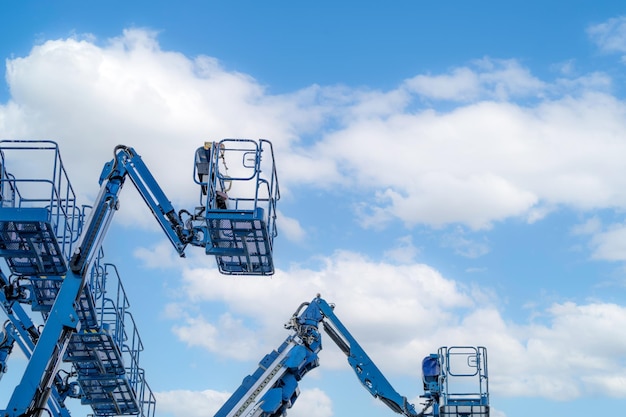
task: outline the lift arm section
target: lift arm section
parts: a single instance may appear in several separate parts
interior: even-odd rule
[[[374,397],[379,399],[395,412],[410,417],[417,417],[422,416],[423,412],[417,412],[413,404],[409,403],[406,397],[401,395],[396,391],[360,345],[334,313],[334,307],[318,296],[310,303],[316,306],[324,317],[322,321],[324,330],[343,352],[347,357],[348,362],[363,385]]]
[[[114,159],[104,166],[100,179],[100,190],[89,217],[85,223],[75,250],[72,255],[69,264],[69,270],[64,278],[47,321],[24,373],[20,384],[13,393],[9,403],[10,414],[5,416],[39,415],[49,397],[57,370],[72,335],[75,331],[80,330],[80,323],[74,305],[80,294],[94,259],[101,247],[114,213],[119,207],[119,196],[127,175],[132,181],[180,256],[184,256],[184,249],[188,243],[205,245],[194,241],[192,230],[201,230],[192,226],[186,229],[162,190],[138,154],[132,148],[120,145],[114,149]]]
[[[286,415],[286,410],[291,407],[299,395],[298,382],[309,370],[318,366],[318,359],[316,353],[307,348],[296,335],[287,338],[279,348],[266,355],[259,363],[257,370],[252,374],[245,377],[241,385],[215,415],[215,417],[278,417]]]
[[[347,356],[349,363],[364,386],[373,396],[379,399],[397,413],[410,417],[420,417],[424,415],[423,411],[418,413],[405,397],[399,395],[334,313],[333,306],[318,296],[312,302],[301,304],[284,328],[294,331],[278,349],[265,356],[254,373],[245,378],[240,386],[214,417],[276,417],[285,416],[299,395],[298,383],[306,373],[319,365],[318,353],[323,348],[319,326],[322,322],[325,331]]]
[[[193,240],[191,232],[185,229],[182,222],[164,193],[139,155],[130,147],[119,145],[114,149],[114,159],[104,166],[100,179],[100,191],[81,237],[78,247],[72,258],[70,266],[73,272],[82,276],[100,247],[115,210],[119,209],[119,201],[118,197],[123,186],[126,176],[130,178],[166,235],[180,256],[184,257],[185,246]]]
[[[294,403],[299,395],[298,381],[302,379],[305,374],[319,365],[318,353],[321,349],[321,338],[317,328],[322,316],[317,308],[308,308],[299,316],[301,309],[310,303],[303,303],[284,327],[293,331],[278,348],[265,356],[259,363],[257,370],[253,373],[245,377],[242,383],[215,415],[214,417],[280,417],[286,415],[288,410]]]

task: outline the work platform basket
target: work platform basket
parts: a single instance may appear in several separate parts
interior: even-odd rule
[[[41,276],[50,275],[63,275],[67,269],[67,263],[79,233],[80,211],[76,204],[76,197],[62,163],[57,144],[51,141],[14,141],[2,140],[0,144],[0,256],[5,258],[12,273],[19,275]]]
[[[451,347],[441,347],[438,354],[441,370],[440,382],[442,399],[440,413],[441,417],[490,417],[487,359],[487,351],[485,347],[463,346],[453,346]]]
[[[262,139],[257,141],[249,139],[223,139],[218,142],[209,142],[196,151],[194,174],[194,181],[201,186],[200,201],[200,210],[204,211],[207,234],[205,241],[206,253],[216,257],[218,267],[221,273],[233,275],[270,275],[274,273],[273,249],[273,241],[277,234],[276,223],[276,204],[280,196],[272,142]]]

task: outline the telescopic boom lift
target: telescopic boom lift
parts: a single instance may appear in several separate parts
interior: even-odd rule
[[[274,271],[272,252],[276,215],[275,204],[280,199],[271,143],[265,140],[225,139],[219,142],[209,142],[195,152],[193,179],[200,187],[200,205],[193,210],[176,211],[141,158],[133,148],[122,145],[115,147],[113,160],[104,165],[100,179],[100,191],[88,215],[76,203],[76,198],[62,163],[56,143],[49,141],[0,141],[0,255],[7,264],[0,271],[0,302],[8,318],[0,335],[0,378],[5,373],[7,360],[16,343],[28,358],[28,364],[1,417],[38,416],[44,412],[62,416],[69,415],[63,403],[67,397],[75,397],[90,405],[97,416],[136,415],[151,417],[154,413],[154,399],[136,362],[142,347],[132,321],[125,323],[127,302],[123,289],[119,284],[117,300],[108,298],[105,284],[118,274],[114,266],[102,262],[102,245],[114,214],[120,207],[119,196],[126,179],[130,179],[178,254],[183,258],[187,245],[205,247],[206,254],[215,256],[220,272],[226,274],[271,275]],[[23,156],[12,159],[10,154],[22,151],[52,152],[51,173],[42,177],[28,177],[29,173],[16,174],[12,169],[28,166],[37,172],[37,164]],[[20,304],[30,304],[33,311],[41,312],[44,324],[36,327]],[[235,164],[240,163],[239,176],[229,176],[226,163],[228,155],[236,155]],[[73,370],[62,377],[61,361],[71,362]]]
[[[424,393],[422,406],[419,410],[404,397],[396,391],[360,345],[334,313],[334,305],[328,303],[318,295],[311,301],[300,305],[284,328],[293,331],[278,348],[265,356],[259,363],[257,370],[244,378],[242,383],[213,417],[277,417],[287,415],[287,410],[293,406],[299,395],[298,383],[309,371],[319,366],[318,352],[323,348],[319,325],[346,356],[349,364],[365,389],[395,412],[408,417],[489,417],[489,407],[486,360],[486,348],[459,346],[440,348],[437,354],[431,354],[423,360],[423,375]],[[469,392],[452,391],[459,379],[473,383]]]

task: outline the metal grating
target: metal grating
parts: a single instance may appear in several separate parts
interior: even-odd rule
[[[441,408],[441,417],[489,417],[489,406],[483,405],[448,405]]]
[[[0,256],[4,257],[12,273],[19,275],[41,276],[52,275],[64,275],[67,270],[66,260],[61,251],[51,223],[46,218],[36,221],[31,219],[33,213],[23,213],[29,211],[37,211],[40,217],[43,209],[29,209],[14,210],[15,217],[7,221],[5,215],[0,222]],[[44,208],[43,212],[47,212]]]
[[[122,358],[122,354],[117,344],[107,332],[90,331],[86,331],[73,334],[65,354],[64,360],[72,362],[79,376],[79,382],[82,377],[89,379],[93,378],[97,379],[103,376],[108,375],[120,376],[125,374],[124,362]]]
[[[249,274],[267,275],[274,273],[270,242],[267,235],[267,229],[264,222],[258,219],[234,220],[221,218],[223,219],[208,219],[210,237],[212,242],[212,248],[206,252],[215,255],[220,272],[226,274]]]
[[[134,391],[130,385],[128,380],[124,378],[117,378],[114,376],[108,376],[101,378],[84,378],[79,377],[78,381],[84,394],[81,400],[81,404],[90,405],[96,416],[128,415],[138,414],[140,411]]]

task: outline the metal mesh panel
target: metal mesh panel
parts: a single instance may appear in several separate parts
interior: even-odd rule
[[[104,378],[95,378],[91,379],[83,378],[78,380],[82,390],[85,394],[81,400],[82,404],[90,405],[93,410],[95,415],[100,416],[126,415],[137,414],[140,412],[135,393],[127,379],[110,376]]]
[[[227,274],[267,274],[273,272],[273,264],[267,236],[267,230],[263,221],[254,219],[250,220],[212,219],[208,220],[213,246],[211,252],[215,254],[220,272]]]
[[[0,222],[0,251],[5,258],[12,272],[19,275],[63,275],[67,270],[66,262],[61,252],[51,225],[47,222],[14,220],[10,221]]]
[[[448,405],[441,408],[441,417],[489,417],[489,406],[481,405]]]

